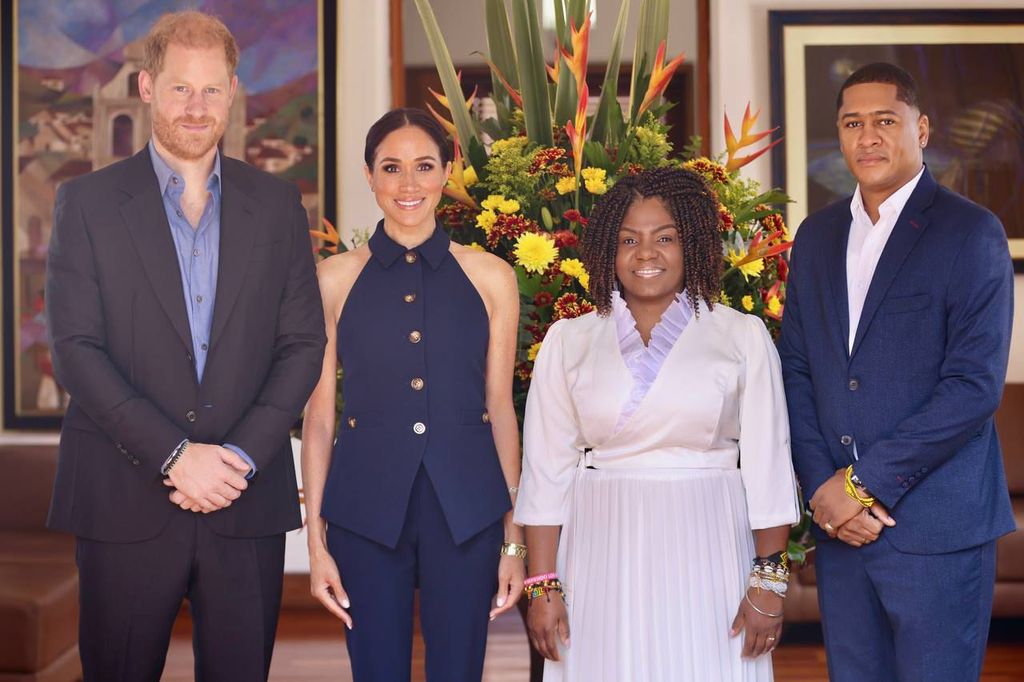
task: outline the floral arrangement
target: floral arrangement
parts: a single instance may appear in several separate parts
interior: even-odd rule
[[[775,131],[753,132],[757,117],[747,106],[737,138],[725,116],[726,153],[716,158],[698,157],[699,140],[685,150],[674,150],[660,117],[671,105],[661,97],[684,55],[665,61],[669,0],[642,0],[628,111],[624,112],[615,98],[615,78],[606,78],[595,114],[588,116],[587,55],[591,30],[588,0],[555,0],[557,51],[553,65],[544,61],[535,4],[529,0],[507,0],[512,12],[510,25],[505,0],[485,0],[489,54],[484,56],[492,72],[497,117],[477,122],[470,114],[477,93],[465,98],[428,0],[416,0],[445,93],[431,92],[450,119],[431,106],[431,111],[453,137],[455,148],[453,171],[437,213],[455,241],[498,254],[516,268],[522,300],[522,316],[516,371],[516,405],[522,410],[534,360],[549,326],[559,319],[576,317],[594,309],[587,297],[589,276],[579,258],[579,244],[595,202],[620,178],[656,166],[679,164],[702,174],[719,198],[724,266],[720,303],[760,316],[775,334],[784,308],[787,267],[782,255],[790,246],[788,231],[776,206],[789,200],[781,191],[761,192],[756,182],[740,177],[739,169],[778,143],[779,139],[744,154]],[[617,74],[629,2],[621,3],[607,73]]]

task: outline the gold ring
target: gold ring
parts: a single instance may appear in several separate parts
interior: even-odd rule
[[[777,639],[774,637],[766,637],[767,641],[774,641]]]
[[[825,522],[824,525],[825,530],[829,532],[835,532],[835,528],[828,522]]]

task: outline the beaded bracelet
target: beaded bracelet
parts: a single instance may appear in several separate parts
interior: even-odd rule
[[[547,580],[558,580],[558,574],[554,572],[542,574],[529,577],[524,582],[524,586],[528,587],[534,584]]]
[[[558,578],[553,579],[547,579],[524,588],[524,592],[529,603],[542,596],[543,596],[550,602],[550,592],[557,592],[561,597],[564,603],[565,597],[561,582]]]
[[[784,599],[788,590],[788,582],[771,579],[766,579],[754,573],[752,573],[748,581],[748,586],[753,588],[762,589],[769,591]]]

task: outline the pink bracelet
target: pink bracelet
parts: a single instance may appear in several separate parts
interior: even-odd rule
[[[558,574],[553,572],[552,573],[548,573],[532,576],[528,578],[524,581],[524,587],[528,587],[535,584],[548,580],[558,579]]]

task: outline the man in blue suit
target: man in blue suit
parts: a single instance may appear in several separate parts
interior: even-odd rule
[[[780,346],[789,410],[795,468],[814,514],[818,544],[816,569],[830,679],[834,681],[962,682],[980,677],[989,624],[995,572],[995,539],[1015,529],[993,418],[1005,382],[1013,309],[1013,278],[1004,229],[993,213],[938,185],[922,162],[930,125],[919,109],[915,82],[904,70],[889,64],[870,64],[851,75],[838,94],[838,130],[842,153],[859,186],[853,195],[806,218],[797,235]]]

